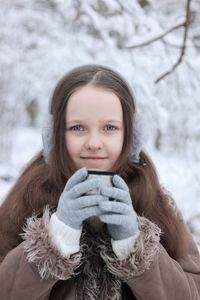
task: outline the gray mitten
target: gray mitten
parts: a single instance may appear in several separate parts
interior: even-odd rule
[[[100,217],[101,221],[107,224],[108,230],[113,240],[121,240],[130,237],[134,235],[138,229],[137,216],[133,208],[128,186],[120,176],[114,174],[112,181],[115,187],[106,187],[101,190],[101,194],[106,197],[114,199],[114,201],[108,200],[99,202],[99,205],[103,212]]]
[[[100,210],[99,206],[99,202],[104,201],[106,198],[101,195],[85,195],[90,191],[97,188],[100,188],[101,182],[97,179],[93,179],[84,181],[88,175],[86,168],[82,168],[75,172],[71,178],[68,181],[61,195],[59,200],[57,209],[56,214],[59,220],[63,222],[72,228],[76,229],[80,229],[83,221],[92,216],[96,216],[100,215],[102,211]]]

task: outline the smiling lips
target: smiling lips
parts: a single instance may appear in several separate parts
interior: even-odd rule
[[[93,160],[99,160],[106,159],[106,157],[97,157],[90,156],[86,157],[81,157],[82,159]]]

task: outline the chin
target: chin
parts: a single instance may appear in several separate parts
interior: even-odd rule
[[[86,166],[87,170],[96,171],[108,171],[108,169],[107,168],[99,167],[94,167]]]

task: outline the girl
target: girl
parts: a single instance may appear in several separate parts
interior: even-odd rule
[[[64,76],[58,84],[53,94],[48,122],[43,134],[44,148],[27,166],[6,198],[0,209],[0,254],[1,258],[0,273],[0,300],[41,299],[62,299],[67,300],[98,299],[179,300],[187,300],[200,299],[200,260],[198,251],[190,233],[172,199],[160,185],[154,166],[148,155],[141,148],[141,134],[136,115],[135,103],[130,90],[123,78],[115,72],[103,66],[91,65],[76,68]],[[88,179],[88,170],[113,172],[111,187],[102,186],[100,179]],[[100,227],[94,226],[94,219],[99,220]]]

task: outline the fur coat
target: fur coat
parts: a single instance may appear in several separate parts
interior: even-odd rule
[[[185,259],[178,261],[171,259],[166,251],[160,243],[160,236],[161,232],[157,225],[143,217],[138,217],[139,227],[139,234],[134,243],[132,251],[129,256],[123,259],[117,258],[114,253],[110,242],[110,238],[105,226],[101,232],[96,232],[88,223],[84,223],[81,239],[81,244],[80,251],[68,257],[63,257],[56,248],[52,245],[48,230],[48,225],[50,217],[50,213],[47,209],[41,218],[34,216],[28,219],[23,235],[24,241],[15,248],[11,250],[0,265],[0,300],[28,300],[26,299],[34,300],[76,300],[120,300],[132,300],[136,299],[141,300],[153,300],[157,299],[162,300],[187,300],[200,299],[200,261],[198,251],[189,231],[188,234],[188,255]]]

